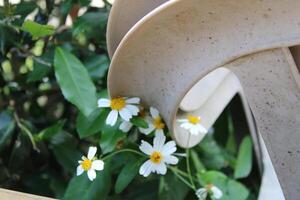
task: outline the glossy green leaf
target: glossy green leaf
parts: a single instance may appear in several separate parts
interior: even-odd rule
[[[97,109],[94,111],[87,117],[80,113],[79,114],[76,121],[76,128],[80,138],[84,138],[94,134],[101,131],[102,128],[105,122],[106,118],[108,114],[108,110],[102,109]]]
[[[144,128],[148,128],[148,124],[143,118],[135,116],[136,117],[134,117],[130,120],[132,124],[133,124],[138,127]]]
[[[118,176],[115,186],[115,192],[117,193],[121,193],[130,183],[138,173],[139,169],[141,165],[144,160],[136,160],[133,162],[128,162],[122,170]]]
[[[111,186],[111,179],[109,171],[109,166],[107,165],[106,164],[103,171],[97,171],[97,176],[95,180],[94,181],[90,181],[85,173],[79,176],[74,176],[72,180],[70,181],[64,197],[63,199],[66,200],[96,200],[101,199],[105,200],[107,196]]]
[[[30,33],[34,39],[36,39],[40,37],[48,36],[53,35],[55,31],[53,26],[49,25],[43,25],[30,20],[26,20],[23,24],[22,26],[22,30]]]
[[[55,157],[59,164],[66,170],[72,173],[75,173],[77,165],[78,165],[78,161],[82,155],[77,149],[76,147],[77,143],[74,137],[70,134],[64,131],[62,131],[58,134],[57,134],[51,138],[51,146],[50,146]]]
[[[72,54],[60,48],[56,48],[55,55],[54,63],[55,71],[56,78],[60,86],[64,96],[66,99],[78,107],[80,111],[84,113],[87,117],[93,110],[97,108],[96,101],[96,89],[94,85],[89,76],[87,71],[80,61]]]
[[[85,59],[85,61],[83,62],[87,69],[89,74],[93,79],[98,80],[104,77],[105,76],[109,66],[109,62],[110,64],[108,57],[105,55],[94,55]]]
[[[4,111],[0,113],[0,153],[4,148],[5,146],[7,141],[9,140],[12,135],[13,131],[15,127],[15,123],[13,119],[12,118],[11,114],[10,114],[6,111]]]
[[[214,171],[209,171],[200,175],[200,180],[202,184],[203,185],[212,184],[219,188],[222,192],[223,194],[222,198],[219,199],[221,200],[247,200],[247,199],[249,195],[249,190],[242,184],[232,179],[231,179],[224,174],[220,172]]]
[[[250,136],[248,136],[244,138],[240,146],[237,159],[236,166],[234,173],[234,176],[236,179],[241,178],[247,177],[250,173],[252,168],[252,151],[253,153],[252,146],[252,142]]]

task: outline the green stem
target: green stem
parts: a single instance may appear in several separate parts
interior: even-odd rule
[[[102,159],[103,161],[109,159],[114,156],[120,153],[127,152],[133,153],[141,156],[145,157],[147,156],[135,150],[129,149],[123,149],[118,151],[117,151],[110,154],[102,158],[104,159]]]
[[[37,147],[32,134],[28,128],[24,125],[21,122],[16,112],[14,112],[14,117],[16,121],[17,125],[29,138],[32,144],[34,151],[35,149],[38,153],[39,151],[39,149]]]
[[[178,171],[177,171],[172,167],[168,167],[174,174],[176,176],[184,183],[193,190],[196,191],[194,187],[192,186],[194,185],[192,185],[180,175],[179,175]]]
[[[168,168],[173,168],[171,169],[177,172],[177,173],[187,178],[189,178],[189,175],[185,172],[175,167],[168,166],[170,167]],[[192,179],[195,181],[197,181],[197,179],[195,178]]]
[[[196,190],[196,187],[192,176],[190,164],[190,151],[187,149],[185,150],[186,154],[186,166],[190,181],[192,185],[194,190]],[[189,134],[188,142],[189,140],[190,142],[190,138],[191,134]]]

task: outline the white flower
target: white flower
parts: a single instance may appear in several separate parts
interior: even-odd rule
[[[223,192],[217,187],[212,184],[209,184],[204,187],[206,188],[201,188],[196,191],[196,196],[197,196],[199,200],[205,200],[207,196],[208,192],[210,192],[212,200],[213,199],[218,199],[222,198],[223,194]]]
[[[148,143],[149,142],[142,141],[142,142],[139,148],[144,153],[149,156],[149,160],[146,161],[140,168],[139,173],[145,177],[147,177],[151,172],[164,175],[167,171],[167,167],[166,164],[176,165],[178,162],[178,158],[172,155],[176,150],[176,145],[174,141],[170,141],[165,144],[166,137],[165,137],[163,133],[160,132],[155,135],[153,142],[153,146]]]
[[[181,123],[180,127],[181,127],[189,131],[192,135],[205,134],[208,132],[206,128],[202,125],[201,124],[201,117],[198,116],[188,115],[186,119],[178,119],[177,121]]]
[[[128,122],[129,122],[132,117],[138,115],[139,109],[139,107],[134,104],[139,104],[140,100],[140,98],[134,97],[136,98],[131,98],[120,97],[116,98],[112,98],[111,100],[109,99],[102,98],[98,100],[98,107],[110,107],[111,111],[107,117],[106,122],[107,125],[113,126],[117,123],[118,115],[120,115],[122,119]]]
[[[129,132],[129,131],[133,126],[134,125],[130,122],[124,121],[120,124],[119,129],[125,133]]]
[[[79,165],[77,168],[77,176],[81,175],[84,171],[86,171],[89,179],[92,181],[96,178],[96,174],[95,170],[96,170],[100,171],[104,169],[104,162],[101,160],[97,160],[95,157],[97,151],[97,147],[89,147],[88,153],[87,157],[83,156],[82,159],[83,160],[78,161]]]
[[[195,193],[199,200],[206,200],[208,192],[206,188],[201,188],[197,190],[196,193]]]
[[[155,130],[155,134],[157,134],[159,133],[163,134],[163,130],[165,126],[164,121],[163,123],[161,116],[160,118],[159,112],[158,110],[152,107],[150,107],[150,111],[151,117],[145,117],[145,121],[146,120],[148,124],[148,128],[145,129],[141,128],[140,130],[143,134],[147,135],[151,133],[151,132]]]

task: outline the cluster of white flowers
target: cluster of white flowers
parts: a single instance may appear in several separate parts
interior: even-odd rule
[[[131,120],[134,116],[138,116],[144,119],[148,126],[147,128],[137,127],[142,134],[148,135],[153,132],[155,133],[152,145],[142,139],[140,147],[139,148],[149,159],[142,164],[139,171],[140,175],[146,177],[153,173],[164,175],[166,174],[168,165],[175,165],[180,161],[175,155],[180,155],[175,153],[177,149],[176,144],[173,140],[166,142],[166,137],[164,134],[165,124],[156,108],[150,107],[149,112],[145,112],[140,105],[140,98],[135,97],[133,98],[120,97],[109,99],[102,98],[98,100],[98,108],[110,108],[110,111],[106,119],[106,124],[110,126],[116,126],[119,117],[119,115],[122,121],[119,127],[119,129],[126,133],[130,131],[133,126]],[[96,177],[96,171],[100,171],[104,169],[104,162],[96,157],[97,147],[90,147],[88,151],[87,157],[83,156],[79,162],[79,166],[77,168],[77,176],[81,175],[83,172],[87,172],[88,177],[92,182]],[[201,125],[201,119],[199,116],[187,115],[187,118],[179,119],[178,122],[182,124],[179,126],[189,131],[193,136],[201,133],[207,134],[207,130]],[[205,199],[208,192],[212,193],[214,198],[217,199],[222,196],[222,192],[214,186],[209,186],[197,190],[196,194],[199,199]]]

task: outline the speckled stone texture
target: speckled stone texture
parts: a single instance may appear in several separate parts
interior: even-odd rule
[[[226,65],[238,76],[244,88],[245,92],[274,165],[287,200],[298,200],[300,195],[300,161],[298,151],[300,139],[300,120],[299,91],[295,77],[294,63],[287,49],[279,49],[281,48],[300,44],[300,0],[231,0],[225,1],[215,0],[181,0],[168,2],[148,15],[139,22],[140,26],[136,26],[124,37],[114,55],[110,68],[108,80],[109,91],[111,96],[140,96],[146,104],[158,107],[172,132],[175,118],[181,100],[194,84],[214,69]],[[176,134],[172,136],[176,139],[180,138]]]

